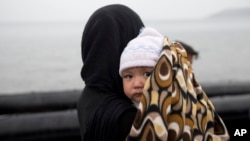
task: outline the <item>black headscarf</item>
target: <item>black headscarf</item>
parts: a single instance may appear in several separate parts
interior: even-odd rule
[[[119,72],[119,65],[121,52],[122,52],[126,45],[130,40],[138,35],[139,31],[143,26],[143,24],[139,16],[133,11],[129,8],[125,6],[116,4],[117,5],[109,5],[101,8],[94,12],[94,13],[90,18],[85,27],[82,38],[82,59],[84,64],[82,68],[81,74],[82,78],[85,82],[85,85],[94,88],[96,88],[100,91],[107,93],[113,93],[120,94],[124,95],[122,87],[122,82],[118,72]]]
[[[82,38],[82,54],[83,66],[81,72],[81,76],[85,83],[85,87],[78,103],[77,107],[82,139],[89,141],[104,141],[108,140],[113,141],[125,140],[130,130],[136,113],[136,109],[125,95],[123,91],[122,80],[119,74],[119,70],[120,56],[127,43],[138,35],[141,29],[144,25],[139,16],[131,9],[123,5],[118,4],[115,4],[102,7],[93,13],[89,19],[85,27]]]

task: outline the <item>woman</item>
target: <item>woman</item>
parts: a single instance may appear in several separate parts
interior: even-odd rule
[[[116,141],[125,140],[131,128],[137,110],[132,105],[131,101],[124,94],[122,86],[122,81],[119,75],[119,68],[120,56],[127,43],[138,35],[140,30],[144,25],[139,16],[132,10],[124,5],[115,4],[111,5],[105,6],[95,11],[89,19],[85,27],[82,38],[82,54],[83,66],[81,72],[81,77],[85,83],[85,87],[79,100],[77,107],[82,140],[91,141],[91,140],[96,141],[110,141],[114,140]]]

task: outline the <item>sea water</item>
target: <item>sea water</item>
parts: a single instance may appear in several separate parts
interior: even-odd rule
[[[60,22],[52,23],[48,22],[46,23],[0,23],[0,94],[14,94],[32,92],[66,90],[82,89],[85,85],[80,76],[80,71],[82,66],[81,53],[81,42],[82,34],[85,22]],[[160,31],[171,40],[180,40],[194,47],[199,53],[199,58],[193,62],[193,66],[198,82],[203,83],[225,83],[250,81],[250,67],[249,63],[250,41],[250,20],[244,20],[240,21],[234,20],[210,20],[182,21],[147,20],[144,25],[154,27]]]

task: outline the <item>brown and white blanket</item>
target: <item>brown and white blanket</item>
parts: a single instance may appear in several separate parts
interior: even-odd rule
[[[128,137],[127,140],[156,141],[225,141],[229,140],[229,135],[226,127],[223,121],[216,111],[212,103],[196,79],[191,65],[187,58],[187,53],[180,43],[176,42],[171,42],[166,38],[165,38],[162,52],[158,61],[151,75],[146,82],[144,89],[144,94],[139,105],[137,114]]]

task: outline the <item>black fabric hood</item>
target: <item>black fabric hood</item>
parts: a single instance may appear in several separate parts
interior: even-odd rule
[[[123,5],[115,4],[116,6],[108,5],[110,6],[105,6],[95,11],[88,21],[86,25],[83,33],[81,46],[82,50],[82,54],[83,66],[81,72],[81,76],[86,86],[90,87],[95,88],[100,91],[106,93],[113,93],[124,94],[122,86],[122,81],[119,75],[119,68],[120,56],[123,50],[129,41],[134,38],[139,34],[140,30],[144,25],[139,16],[133,11],[129,8]]]

